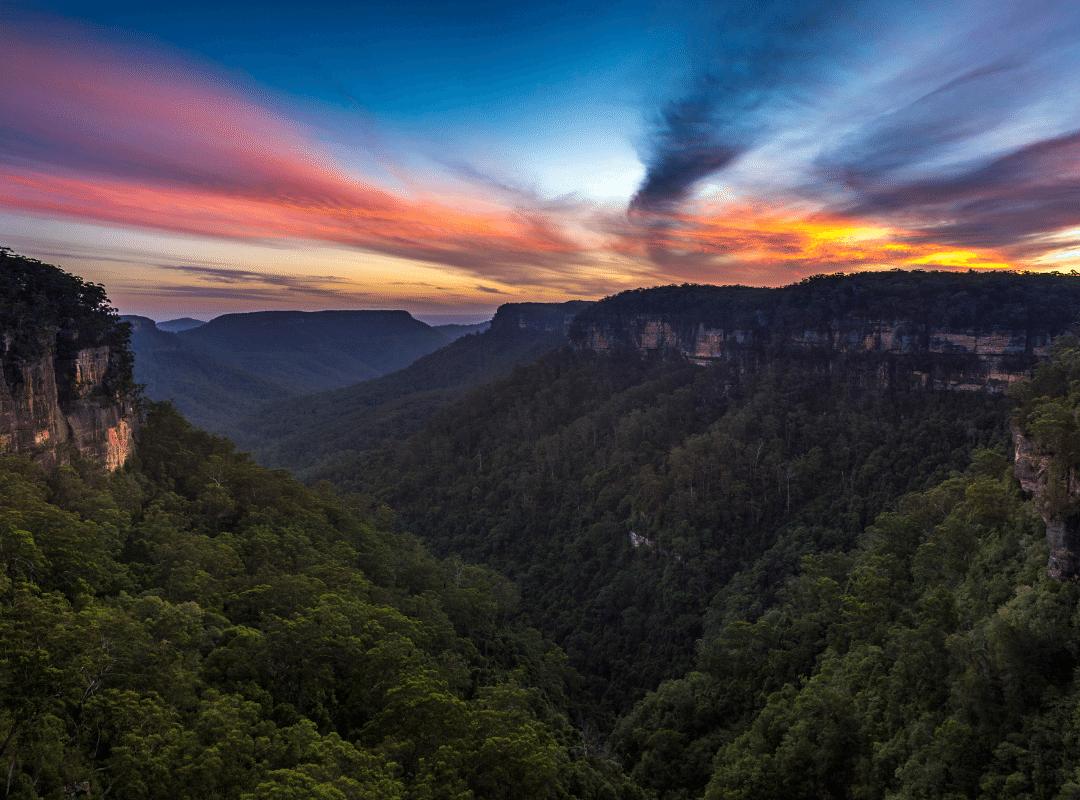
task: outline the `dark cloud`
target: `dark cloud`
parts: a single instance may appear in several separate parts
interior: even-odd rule
[[[774,0],[770,2],[738,2],[727,4],[716,23],[716,41],[691,80],[691,88],[683,97],[669,102],[660,114],[646,160],[646,176],[631,202],[631,210],[666,213],[689,196],[698,182],[727,167],[758,141],[772,113],[807,102],[813,87],[841,61],[841,51],[851,45],[843,27],[860,18],[850,2],[839,0]]]
[[[830,198],[841,187],[845,197],[832,210],[891,223],[916,232],[911,240],[965,247],[995,248],[1014,257],[1047,251],[1048,244],[1035,242],[1041,235],[1080,224],[1080,175],[1073,166],[1080,157],[1080,113],[1068,103],[1076,98],[1077,46],[1080,35],[1080,4],[1039,0],[1027,6],[992,1],[973,24],[957,15],[955,35],[944,38],[944,45],[882,87],[882,97],[915,98],[884,114],[864,118],[852,132],[824,151],[815,164],[816,176],[807,194]],[[916,91],[934,79],[929,91]],[[1044,139],[1032,134],[1042,128]]]
[[[908,168],[917,167],[967,143],[973,138],[999,127],[1020,102],[1015,93],[1002,90],[1017,77],[1018,67],[1014,64],[998,64],[981,67],[951,80],[900,109],[874,120],[857,133],[847,136],[818,160],[817,168],[827,179],[857,191],[879,184]]]
[[[1080,225],[1080,174],[1075,165],[1080,163],[1080,130],[1068,135],[1035,143],[979,167],[951,177],[872,187],[863,191],[861,201],[847,210],[853,215],[892,218],[918,231],[925,239],[969,247],[1023,248],[1030,237]]]

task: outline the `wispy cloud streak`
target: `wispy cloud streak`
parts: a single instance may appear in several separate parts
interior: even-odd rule
[[[860,19],[854,4],[845,0],[770,0],[766,2],[727,2],[715,22],[715,42],[708,46],[684,96],[668,102],[660,114],[646,161],[647,172],[631,203],[631,210],[667,212],[689,196],[701,180],[728,167],[766,135],[775,115],[787,113],[807,103],[813,91],[836,66],[844,37],[841,23]]]
[[[1054,0],[1022,5],[1003,1],[938,3],[919,16],[916,4],[892,2],[854,10],[788,1],[770,4],[766,14],[751,16],[755,25],[719,27],[717,57],[699,76],[693,92],[670,105],[651,149],[650,170],[633,202],[649,257],[662,266],[698,258],[689,244],[708,250],[710,220],[694,218],[694,189],[705,178],[742,180],[762,178],[739,163],[769,151],[773,169],[795,179],[772,185],[768,203],[787,202],[812,226],[815,213],[890,232],[889,239],[906,245],[987,251],[974,260],[1026,266],[1050,251],[1075,244],[1053,233],[1080,226],[1077,137],[1080,133],[1080,5]],[[753,263],[756,252],[726,241],[724,248]],[[766,57],[772,22],[780,18],[774,57]],[[906,12],[912,14],[906,26],[888,25]],[[742,69],[763,60],[765,67]],[[821,266],[838,263],[827,256]],[[744,216],[733,206],[733,219]],[[793,144],[789,154],[780,142]]]
[[[373,186],[339,168],[300,127],[233,90],[213,87],[192,73],[125,59],[91,41],[62,51],[21,36],[0,48],[0,206],[12,211],[90,220],[111,224],[254,241],[286,238],[315,240],[458,269],[484,278],[525,283],[559,278],[571,283],[573,270],[589,257],[558,220],[538,209],[469,199],[411,198]]]

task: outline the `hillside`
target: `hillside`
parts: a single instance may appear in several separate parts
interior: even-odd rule
[[[110,476],[88,464],[46,472],[23,457],[0,456],[0,553],[0,744],[7,798],[114,796],[125,800],[290,797],[352,800],[455,796],[477,798],[643,798],[614,763],[582,755],[581,735],[571,726],[573,674],[559,651],[520,623],[514,586],[487,568],[434,558],[412,538],[386,530],[392,513],[358,498],[346,502],[324,489],[307,489],[286,475],[255,466],[227,442],[193,428],[166,404],[151,404],[140,432],[137,462]]]
[[[172,400],[183,415],[197,426],[224,435],[234,435],[240,431],[239,423],[244,414],[273,398],[286,396],[290,389],[284,384],[215,360],[174,333],[161,330],[148,317],[124,316],[132,330],[132,346],[135,352],[134,380],[144,386],[145,396],[157,400]]]
[[[445,335],[403,311],[325,311],[321,312],[271,311],[222,315],[205,324],[176,334],[185,342],[219,361],[281,383],[293,394],[332,389],[375,377],[400,368],[447,343]]]
[[[552,349],[565,345],[571,321],[588,303],[575,301],[561,304],[507,304],[500,307],[487,330],[463,337],[394,373],[334,391],[282,399],[245,415],[234,436],[239,446],[251,451],[259,462],[272,467],[284,467],[303,475],[324,461],[341,460],[386,442],[402,439],[418,430],[433,413],[464,395],[469,389],[507,374],[516,365],[531,362]]]
[[[719,360],[753,372],[775,358],[796,354],[825,372],[846,371],[882,383],[921,384],[936,388],[985,388],[998,392],[1017,380],[1026,380],[1049,343],[1069,330],[1080,315],[1080,279],[1056,274],[913,272],[892,271],[849,275],[820,275],[783,288],[674,286],[628,291],[597,304],[577,317],[570,335],[576,347],[603,353],[624,349],[684,358],[701,366]]]
[[[331,459],[310,475],[346,488],[371,490],[397,510],[403,527],[425,538],[437,552],[488,562],[520,582],[531,622],[562,645],[610,714],[622,713],[648,688],[691,667],[697,640],[708,633],[712,620],[756,618],[776,601],[778,591],[808,553],[847,552],[877,515],[894,508],[906,493],[928,489],[964,467],[978,445],[1012,456],[1005,386],[1029,375],[1050,340],[1065,331],[1080,312],[1080,281],[1068,276],[890,273],[816,278],[785,289],[674,287],[626,293],[590,306],[575,318],[570,333],[575,350],[552,353],[440,411],[402,446],[391,444]],[[721,341],[724,347],[703,358],[699,341]]]
[[[521,622],[516,588],[499,573],[458,559],[438,560],[413,538],[392,530],[393,512],[363,496],[339,498],[325,485],[308,489],[284,473],[257,466],[228,442],[191,426],[169,403],[143,402],[136,452],[121,466],[90,450],[68,463],[31,454],[0,454],[0,753],[6,799],[93,797],[252,800],[256,798],[521,800],[567,798],[646,800],[611,759],[594,755],[591,741],[577,727],[585,717],[573,694],[578,678],[557,648]],[[126,326],[119,323],[102,290],[58,269],[1,251],[5,379],[26,373],[22,365],[75,360],[91,345],[104,374],[77,372],[81,399],[107,409],[132,384]],[[22,406],[0,404],[0,424],[18,432]],[[28,386],[29,407],[47,406],[48,396]]]
[[[438,413],[404,444],[329,465],[313,474],[348,490],[368,490],[397,510],[402,528],[423,537],[436,552],[490,564],[519,583],[530,623],[556,640],[587,679],[595,700],[612,716],[625,712],[649,688],[688,669],[711,616],[753,619],[775,601],[776,593],[806,554],[850,550],[867,524],[909,492],[928,488],[966,466],[974,446],[1008,447],[1007,400],[1001,396],[866,387],[806,368],[798,359],[777,360],[761,372],[746,374],[720,363],[703,368],[672,361],[559,350],[473,393]]]
[[[1079,305],[1075,276],[892,274],[822,277],[783,290],[664,286],[575,307],[504,306],[488,331],[461,339],[395,373],[338,392],[281,400],[271,425],[313,450],[310,488],[189,424],[168,404],[148,403],[135,458],[111,474],[86,458],[48,471],[24,457],[4,456],[0,471],[0,741],[9,797],[254,797],[675,800],[1063,799],[1080,796],[1080,422],[1080,342],[1066,330]],[[291,422],[300,406],[316,420]]]
[[[156,326],[159,330],[169,332],[177,332],[186,330],[206,324],[205,321],[184,317],[165,321],[157,322]]]
[[[260,312],[224,315],[204,324],[189,325],[187,320],[175,320],[170,332],[143,317],[124,317],[134,326],[132,344],[136,354],[135,377],[151,400],[173,400],[182,413],[202,428],[231,437],[241,437],[252,411],[270,400],[346,386],[393,371],[481,326],[429,326],[404,312],[364,311],[330,311],[322,312]]]

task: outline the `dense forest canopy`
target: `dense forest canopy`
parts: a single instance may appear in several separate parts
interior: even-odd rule
[[[392,512],[361,496],[345,500],[254,464],[225,441],[193,428],[167,404],[152,404],[142,427],[137,462],[109,476],[85,462],[46,473],[23,457],[0,458],[0,753],[5,797],[232,798],[414,798],[643,797],[611,762],[586,754],[581,733],[571,723],[573,675],[560,651],[520,623],[515,587],[490,569],[453,560],[438,561],[410,536],[392,532]]]
[[[499,313],[512,312],[510,320],[497,316],[491,327],[481,333],[465,336],[395,372],[345,388],[309,396],[288,398],[266,404],[246,416],[237,438],[239,446],[251,450],[260,463],[288,469],[305,478],[323,462],[340,460],[393,440],[401,440],[420,429],[427,419],[477,386],[508,374],[515,365],[533,362],[542,355],[565,344],[568,339],[561,325],[563,316],[588,305],[584,302],[557,304],[506,304]]]
[[[405,444],[326,467],[319,475],[349,490],[368,489],[397,510],[402,527],[424,537],[437,552],[491,564],[520,583],[528,619],[565,649],[608,719],[625,711],[651,687],[692,667],[698,640],[728,618],[754,619],[767,609],[806,553],[847,552],[878,513],[891,509],[907,492],[927,489],[968,464],[974,447],[1008,448],[1007,400],[999,395],[873,389],[806,368],[797,358],[775,361],[759,374],[743,374],[722,363],[703,368],[676,361],[563,350],[475,392],[437,415]]]
[[[631,290],[608,298],[582,311],[575,320],[570,339],[578,341],[589,326],[608,319],[645,314],[707,327],[765,328],[777,334],[790,328],[822,326],[847,315],[884,320],[904,320],[915,324],[987,331],[997,329],[1024,331],[1033,325],[1062,335],[1080,316],[1080,275],[999,271],[965,272],[891,270],[887,271],[812,276],[792,285],[778,288],[692,285],[670,286]]]
[[[0,247],[0,333],[11,339],[15,353],[28,356],[43,353],[42,337],[60,331],[79,334],[83,346],[117,343],[124,339],[116,310],[111,307],[103,285],[89,283],[54,266],[14,253],[8,248]]]

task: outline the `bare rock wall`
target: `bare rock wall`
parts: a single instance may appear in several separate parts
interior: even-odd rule
[[[69,358],[58,360],[49,354],[33,361],[3,358],[3,379],[0,383],[0,452],[30,455],[47,467],[68,461],[72,450],[113,470],[123,465],[134,449],[135,409],[130,399],[120,398],[105,391],[103,383],[109,366],[109,347],[95,347],[77,351]]]

